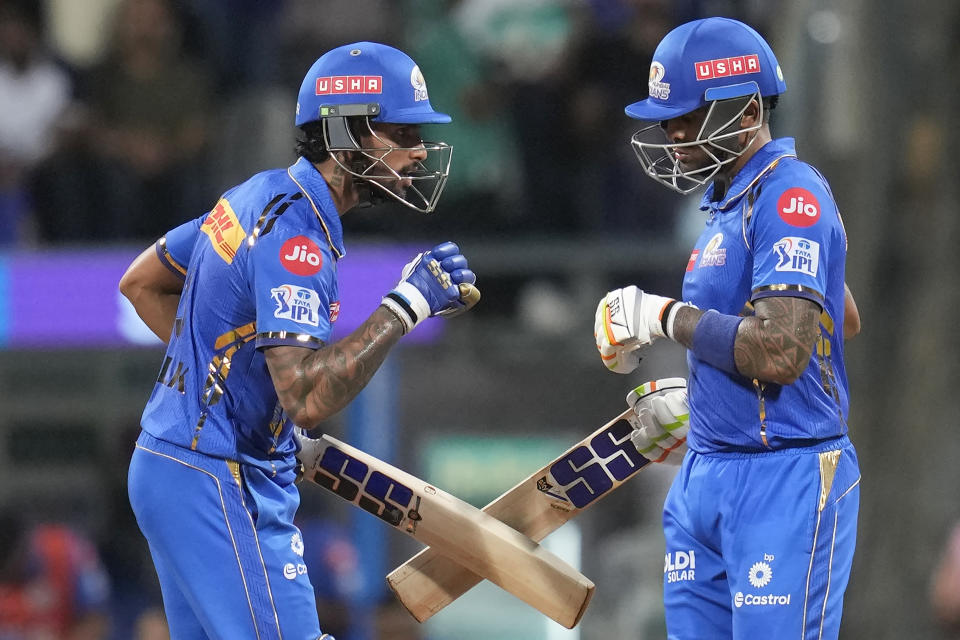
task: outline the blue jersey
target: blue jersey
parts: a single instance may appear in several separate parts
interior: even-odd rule
[[[796,382],[786,386],[749,380],[717,368],[688,352],[690,417],[689,447],[697,452],[767,450],[802,445],[843,435],[847,432],[848,388],[844,364],[842,326],[844,317],[846,237],[837,207],[825,179],[811,166],[797,159],[792,138],[770,141],[755,154],[735,176],[724,200],[712,202],[713,187],[709,188],[700,207],[708,212],[708,221],[690,257],[683,283],[683,299],[702,309],[733,315],[750,313],[751,302],[770,296],[791,296],[811,299],[821,307],[820,333],[808,366]]]
[[[155,438],[209,455],[254,465],[269,471],[282,461],[284,467],[290,467],[296,447],[291,424],[281,407],[261,349],[268,346],[287,345],[316,349],[328,341],[339,310],[336,261],[344,255],[341,222],[322,175],[303,157],[289,168],[262,172],[224,194],[210,212],[169,232],[156,246],[161,261],[185,279],[173,332],[158,378],[141,420],[143,429]]]

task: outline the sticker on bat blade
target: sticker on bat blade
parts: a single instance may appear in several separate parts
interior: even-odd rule
[[[420,500],[409,487],[376,470],[371,472],[367,464],[353,457],[333,445],[326,447],[317,465],[314,481],[334,493],[374,515],[394,527],[400,528],[405,518],[409,520],[406,529],[408,533],[415,533],[416,525],[422,518],[419,512]]]
[[[625,420],[620,420],[592,438],[587,445],[578,446],[558,460],[550,467],[548,475],[538,480],[538,490],[555,499],[571,503],[576,508],[583,508],[613,489],[615,484],[625,480],[649,462],[637,450],[629,438],[633,427]],[[552,478],[554,485],[547,479]]]

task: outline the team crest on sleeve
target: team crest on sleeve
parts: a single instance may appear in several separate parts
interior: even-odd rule
[[[281,263],[286,270],[296,275],[303,276],[311,276],[319,272],[323,264],[323,258],[321,250],[317,244],[304,235],[298,235],[284,242],[280,249],[279,256]]]
[[[314,290],[290,284],[284,284],[271,289],[271,296],[277,306],[274,312],[274,318],[290,320],[299,324],[311,325],[315,327],[319,325],[321,302],[319,295]]]
[[[782,220],[791,226],[804,227],[812,226],[819,220],[821,211],[817,198],[809,191],[800,187],[793,187],[785,191],[779,198],[777,204],[777,210]]]
[[[329,310],[329,319],[331,323],[335,323],[338,318],[340,313],[340,301],[339,300],[330,303]]]
[[[773,251],[778,261],[775,267],[776,272],[798,272],[813,277],[817,276],[819,261],[819,243],[805,238],[795,237],[783,237],[773,245]]]

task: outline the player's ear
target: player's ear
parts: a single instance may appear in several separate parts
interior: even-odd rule
[[[749,128],[760,124],[761,111],[759,101],[753,98],[746,107],[741,118],[741,128]]]

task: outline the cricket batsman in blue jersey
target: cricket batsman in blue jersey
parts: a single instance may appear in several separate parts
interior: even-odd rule
[[[119,284],[143,320],[169,346],[142,418],[142,429],[129,467],[129,498],[157,569],[172,640],[315,640],[328,637],[320,629],[300,532],[293,522],[298,503],[295,425],[311,429],[347,405],[367,383],[400,338],[428,316],[458,314],[478,301],[474,275],[456,244],[446,242],[413,258],[370,317],[350,334],[331,343],[331,330],[339,312],[337,265],[345,255],[340,216],[352,209],[391,199],[423,212],[433,211],[448,175],[451,147],[421,140],[420,124],[450,122],[450,117],[433,109],[420,68],[403,52],[382,44],[361,42],[333,49],[318,59],[306,74],[299,93],[295,123],[300,129],[296,162],[288,168],[264,171],[224,193],[209,212],[170,231],[132,263]]]
[[[663,521],[666,540],[664,599],[668,639],[675,640],[786,638],[809,640],[838,637],[843,599],[854,555],[860,478],[857,456],[847,434],[849,403],[844,357],[844,331],[857,332],[860,318],[845,283],[846,234],[827,180],[814,168],[797,157],[793,139],[771,137],[768,116],[786,87],[778,60],[760,34],[741,22],[717,17],[683,24],[666,35],[654,53],[649,73],[649,97],[626,107],[627,116],[647,122],[630,140],[647,176],[682,194],[707,185],[701,205],[707,221],[686,265],[681,302],[630,286],[609,292],[598,305],[595,329],[601,357],[609,369],[625,374],[635,370],[645,346],[664,336],[687,347],[689,416],[677,416],[670,443],[686,438],[687,451],[665,502]]]

